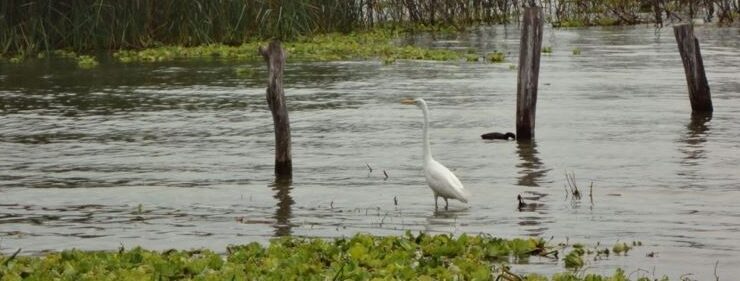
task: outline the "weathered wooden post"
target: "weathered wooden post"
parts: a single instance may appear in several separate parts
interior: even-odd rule
[[[266,92],[267,103],[272,113],[275,135],[275,175],[277,180],[291,180],[292,174],[291,140],[289,120],[283,88],[282,84],[283,80],[283,72],[286,56],[279,41],[271,41],[267,48],[260,47],[259,52],[263,57],[267,64],[268,72],[268,86]]]
[[[683,62],[688,88],[689,92],[689,96],[693,113],[704,113],[713,111],[710,93],[710,89],[707,80],[704,68],[698,40],[694,35],[693,28],[691,24],[674,25],[674,32],[681,58]]]
[[[519,69],[518,76],[517,91],[516,132],[518,140],[530,140],[534,137],[535,121],[535,114],[537,95],[538,79],[543,28],[543,10],[539,7],[528,7],[524,9],[520,45]]]

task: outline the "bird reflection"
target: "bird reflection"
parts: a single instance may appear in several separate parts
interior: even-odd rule
[[[292,217],[292,205],[295,203],[290,195],[291,188],[292,189],[290,180],[279,180],[270,185],[275,192],[274,198],[278,200],[276,211],[274,216],[275,222],[273,226],[275,229],[275,236],[288,236],[292,234],[292,227],[290,220]]]
[[[443,209],[434,210],[431,215],[426,217],[427,222],[424,227],[425,232],[453,232],[457,230],[458,226],[458,218],[467,216],[469,213],[469,208],[463,208],[461,209],[457,209],[441,210]]]

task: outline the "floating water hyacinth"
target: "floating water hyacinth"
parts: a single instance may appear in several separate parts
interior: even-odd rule
[[[572,272],[557,273],[550,278],[535,274],[517,274],[501,263],[514,262],[526,262],[529,257],[546,254],[549,248],[544,240],[535,238],[506,240],[485,235],[468,236],[464,234],[457,237],[446,235],[413,234],[409,232],[401,236],[375,236],[367,234],[357,234],[351,237],[330,239],[286,237],[276,238],[265,246],[255,242],[244,245],[229,246],[224,256],[209,250],[169,250],[161,252],[135,248],[128,250],[122,247],[117,251],[90,251],[70,250],[38,256],[0,256],[0,275],[5,280],[97,280],[104,279],[127,280],[172,280],[293,280],[297,278],[308,280],[367,280],[375,278],[405,280],[494,280],[498,278],[518,280],[628,280],[622,270],[618,270],[610,277]],[[564,258],[565,268],[578,269],[584,266],[585,247],[573,245],[574,250]]]

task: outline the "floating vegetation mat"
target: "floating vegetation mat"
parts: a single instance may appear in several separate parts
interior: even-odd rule
[[[613,276],[594,275],[575,270],[565,270],[549,277],[533,274],[518,274],[510,271],[505,264],[511,262],[524,262],[532,256],[548,256],[557,260],[557,251],[547,246],[543,239],[517,239],[507,240],[483,235],[475,236],[462,235],[458,237],[447,235],[412,234],[408,231],[405,235],[384,237],[360,234],[347,238],[326,239],[286,237],[273,240],[266,246],[256,243],[228,247],[225,256],[206,250],[170,250],[161,252],[135,248],[129,250],[121,248],[117,251],[91,251],[69,250],[38,257],[34,256],[0,255],[0,280],[298,280],[497,280],[628,280],[623,270],[617,269]]]
[[[371,31],[350,33],[348,34],[334,33],[303,37],[293,41],[285,42],[281,45],[287,52],[287,61],[325,61],[378,59],[390,64],[398,59],[429,60],[443,61],[448,60],[471,60],[471,52],[455,51],[446,49],[426,48],[409,45],[402,45],[394,44],[393,40],[398,37],[400,31],[389,29],[378,28]],[[192,58],[201,58],[224,59],[246,61],[254,61],[263,59],[257,53],[259,46],[264,46],[268,42],[252,42],[234,46],[215,44],[191,47],[175,46],[168,46],[152,48],[141,50],[125,50],[114,53],[114,57],[123,62],[153,62]]]

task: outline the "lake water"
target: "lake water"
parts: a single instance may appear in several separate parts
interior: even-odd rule
[[[274,142],[271,116],[265,103],[266,69],[263,63],[248,64],[210,60],[151,64],[122,64],[106,61],[93,70],[78,69],[72,62],[52,60],[0,65],[0,251],[9,254],[22,247],[24,255],[72,248],[95,249],[141,246],[155,249],[208,247],[223,253],[227,244],[267,241],[277,235],[336,237],[362,232],[391,236],[407,230],[440,233],[484,233],[504,237],[541,236],[555,243],[570,241],[611,246],[618,242],[642,241],[628,256],[588,262],[588,272],[610,273],[618,266],[637,275],[678,277],[689,272],[694,279],[713,279],[715,261],[721,280],[740,275],[740,67],[740,28],[697,27],[715,109],[713,117],[692,119],[683,70],[671,28],[656,30],[650,27],[545,30],[544,46],[552,46],[553,53],[542,55],[535,142],[483,141],[478,135],[493,131],[515,131],[516,73],[510,66],[517,62],[519,40],[517,26],[478,28],[461,35],[413,37],[408,41],[446,48],[475,48],[482,54],[496,49],[507,54],[505,64],[449,62],[400,61],[387,66],[378,61],[314,63],[287,62],[285,84],[293,137],[294,180],[290,186],[272,185]],[[405,97],[425,97],[431,110],[431,134],[433,157],[453,170],[474,196],[469,204],[450,201],[450,210],[435,212],[433,198],[421,172],[421,110],[398,102]],[[547,273],[563,271],[562,261],[532,257],[527,263],[514,265],[514,271]],[[566,196],[565,172],[574,172],[584,198],[577,202]],[[517,211],[516,194],[524,196],[535,208]],[[236,74],[235,66],[255,69],[243,77]],[[593,203],[588,196],[591,182]],[[574,47],[583,51],[573,56]]]

